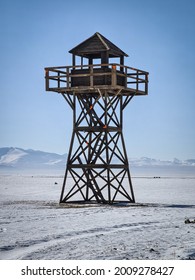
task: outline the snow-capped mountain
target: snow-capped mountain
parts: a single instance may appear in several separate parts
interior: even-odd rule
[[[50,167],[59,168],[64,168],[67,156],[66,154],[62,155],[40,151],[38,151],[30,149],[26,150],[20,148],[16,148],[10,147],[12,148],[0,148],[0,168],[6,167],[19,168],[24,168],[22,169],[31,168],[35,168],[39,169],[41,168],[46,169]]]

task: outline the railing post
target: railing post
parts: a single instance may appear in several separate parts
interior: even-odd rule
[[[93,73],[93,65],[90,65],[90,87],[93,87],[94,83],[93,84],[94,81],[93,76],[94,78]]]
[[[136,91],[140,90],[139,89],[139,87],[138,76],[139,78],[138,73],[138,69],[136,72]]]
[[[57,74],[57,75],[58,80],[57,78],[58,83],[57,81],[58,87],[59,89],[60,87],[60,69]]]
[[[70,82],[69,77],[70,79],[69,72],[69,67],[66,67],[66,73],[67,77],[66,75],[67,88],[69,88],[70,84]]]
[[[145,93],[148,94],[148,74],[145,74]]]
[[[125,67],[125,88],[127,88],[127,67]]]
[[[111,84],[114,88],[116,85],[117,80],[116,77],[116,65],[112,65],[112,70],[111,74],[112,73],[111,80]]]
[[[46,91],[49,91],[49,70],[47,69],[45,69],[45,83]]]

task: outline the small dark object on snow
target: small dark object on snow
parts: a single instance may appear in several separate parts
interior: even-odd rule
[[[55,186],[56,185],[59,183],[55,182]]]
[[[153,252],[154,252],[156,251],[152,248],[148,251]]]
[[[185,224],[195,223],[195,220],[189,221],[191,220],[187,219],[185,220]]]

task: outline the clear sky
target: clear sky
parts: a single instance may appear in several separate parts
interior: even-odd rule
[[[180,159],[195,158],[195,0],[182,1],[178,0],[93,0],[35,0],[31,1],[21,0],[0,0],[0,129],[0,147],[10,146],[35,149],[63,154],[68,151],[72,127],[72,118],[71,111],[63,98],[55,93],[45,92],[44,75],[44,67],[48,66],[71,65],[71,55],[67,52],[72,48],[98,31],[113,42],[130,56],[125,60],[125,65],[149,71],[149,96],[134,97],[126,109],[124,116],[124,128],[127,150],[129,157],[139,157],[146,156],[161,159],[172,159],[176,157]]]

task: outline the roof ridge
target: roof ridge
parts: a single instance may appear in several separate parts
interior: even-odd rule
[[[110,49],[102,37],[102,35],[98,32],[97,32],[93,35],[97,35],[100,40],[106,48],[108,51]]]

